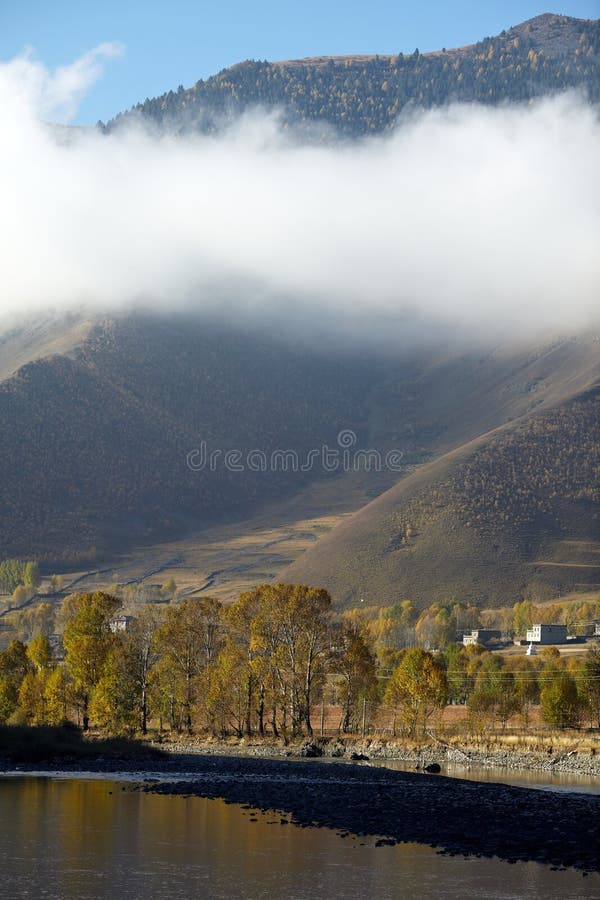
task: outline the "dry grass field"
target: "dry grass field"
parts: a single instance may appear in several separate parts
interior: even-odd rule
[[[67,574],[64,581],[78,591],[101,589],[114,584],[157,585],[174,578],[178,597],[210,595],[226,602],[234,599],[242,592],[262,582],[277,580],[279,573],[323,536],[370,500],[374,481],[367,483],[360,473],[352,473],[310,485],[293,498],[275,502],[262,509],[255,517],[193,533],[182,539],[134,549],[103,563],[97,570]],[[380,490],[385,490],[387,484],[383,474],[380,480]]]

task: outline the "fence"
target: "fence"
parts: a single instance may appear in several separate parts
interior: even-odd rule
[[[556,727],[542,722],[540,705],[531,705],[525,718],[523,714],[513,715],[507,722],[505,728],[498,722],[491,719],[476,719],[470,717],[467,705],[453,704],[431,713],[427,721],[419,720],[418,733],[422,734],[425,730],[433,736],[470,736],[479,732],[488,735],[507,734],[523,736],[532,735],[545,735],[556,732]],[[362,700],[353,712],[349,728],[345,733],[349,735],[373,738],[390,739],[407,736],[409,732],[405,718],[400,709],[378,704],[372,701]],[[320,736],[333,738],[341,735],[346,709],[340,704],[323,702],[311,708],[311,719],[314,732]],[[591,723],[582,722],[580,731],[599,732]]]

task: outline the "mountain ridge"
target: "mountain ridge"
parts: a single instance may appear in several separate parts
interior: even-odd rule
[[[386,132],[395,126],[405,108],[434,108],[454,102],[492,104],[525,101],[571,89],[584,89],[591,103],[600,101],[600,20],[578,19],[547,13],[474,44],[448,50],[387,56],[369,55],[310,57],[305,59],[273,62],[246,60],[193,85],[147,100],[99,127],[109,132],[135,120],[169,131],[214,133],[220,131],[249,109],[280,110],[283,127],[294,127],[312,139],[325,140],[324,125],[340,137],[350,138]]]
[[[598,20],[574,17],[551,13],[543,13],[507,29],[501,35],[527,38],[536,49],[543,48],[551,51],[550,55],[561,55],[575,48],[576,43],[573,39],[573,30],[566,36],[563,31],[559,34],[552,30],[557,26],[568,25],[572,28],[583,25],[590,25]],[[392,60],[396,56],[392,54],[341,54],[339,55],[322,55],[272,61],[273,65],[289,66],[296,65],[311,65],[320,66],[325,65],[331,60],[335,63],[355,62],[362,63],[373,60]],[[420,54],[425,57],[437,57],[441,55],[452,57],[466,54],[478,45],[481,41],[451,48],[431,51],[425,51]]]

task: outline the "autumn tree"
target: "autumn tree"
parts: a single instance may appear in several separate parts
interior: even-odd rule
[[[35,671],[41,671],[48,670],[52,667],[53,657],[51,646],[47,636],[43,634],[39,634],[31,639],[27,647],[27,656],[32,664]]]
[[[473,686],[473,680],[469,673],[469,655],[466,648],[462,647],[457,644],[450,644],[445,650],[446,671],[448,686],[448,699],[455,703],[464,704]]]
[[[223,736],[231,731],[241,738],[250,725],[248,718],[248,686],[252,684],[251,666],[246,655],[238,644],[229,638],[212,665],[206,668],[202,678],[203,686],[203,703],[209,726],[214,734]]]
[[[26,648],[26,654],[31,664],[31,669],[24,677],[19,690],[18,701],[20,712],[29,723],[36,725],[47,724],[47,705],[45,692],[47,682],[53,666],[52,651],[47,637],[40,634],[32,639]]]
[[[12,594],[19,585],[34,590],[39,586],[40,580],[38,563],[34,561],[23,562],[17,559],[8,559],[0,562],[0,588],[6,593]]]
[[[64,583],[64,576],[59,574],[52,574],[50,577],[50,589],[51,593],[57,593],[63,589]]]
[[[159,614],[153,606],[142,607],[138,616],[130,622],[126,631],[118,633],[107,659],[103,675],[96,689],[94,699],[94,715],[98,714],[104,721],[112,723],[112,730],[118,729],[122,733],[135,731],[138,726],[143,735],[147,733],[151,671],[156,658],[154,646],[159,623]]]
[[[125,635],[126,655],[131,669],[140,729],[143,735],[147,734],[151,677],[152,667],[156,660],[156,653],[155,648],[157,631],[160,625],[160,615],[153,607],[147,606],[142,610]]]
[[[271,615],[271,611],[277,611],[276,596],[268,585],[258,589],[259,606],[257,615],[252,618],[251,629],[251,640],[253,648],[253,656],[252,667],[262,687],[262,694],[260,711],[269,718],[269,723],[274,737],[279,737],[280,730],[287,741],[288,717],[288,693],[289,689],[288,656],[280,640],[280,623],[278,618]]]
[[[247,662],[246,666],[236,666],[235,671],[244,681],[242,688],[245,693],[244,720],[244,730],[247,735],[252,734],[252,715],[255,708],[259,734],[264,734],[265,700],[266,696],[265,671],[259,648],[259,644],[253,631],[253,623],[260,611],[261,588],[243,593],[226,611],[225,620],[230,644],[237,648]],[[233,651],[231,645],[228,650],[230,660]]]
[[[159,721],[159,728],[162,733],[165,721],[169,723],[169,730],[180,733],[184,726],[183,717],[185,680],[181,676],[179,667],[172,665],[169,655],[160,656],[161,636],[158,632],[156,645],[158,657],[149,674],[149,698],[151,707]]]
[[[308,734],[312,734],[310,712],[315,690],[324,677],[325,661],[330,651],[327,615],[331,601],[327,592],[301,585],[262,585],[258,590],[258,614],[252,621],[252,639],[257,652],[253,666],[265,687],[266,701],[271,709],[271,724],[274,734],[278,735],[277,709],[281,711],[280,726],[285,736],[290,724],[293,735],[301,732],[303,725]]]
[[[541,677],[543,686],[540,695],[541,711],[544,722],[559,728],[574,727],[578,725],[580,720],[580,701],[575,680],[570,674],[556,663],[551,661],[544,669]]]
[[[590,726],[600,728],[600,648],[596,646],[588,651],[576,677],[578,694],[580,699],[582,712],[589,718]]]
[[[19,611],[10,613],[11,619],[18,637],[25,642],[29,641],[38,634],[43,634],[48,638],[54,633],[55,619],[55,610],[51,603],[44,601]]]
[[[467,703],[470,715],[487,719],[491,722],[498,721],[504,730],[510,717],[520,710],[520,698],[515,686],[514,674],[507,668],[502,657],[492,654],[486,654],[477,674],[474,688],[468,699]]]
[[[388,705],[399,709],[406,729],[411,736],[416,736],[419,730],[424,733],[432,714],[437,710],[442,710],[446,703],[448,690],[446,675],[441,661],[419,646],[405,651],[399,666],[392,675],[387,685],[384,702]]]
[[[81,706],[82,721],[84,730],[89,729],[89,707],[93,692],[103,675],[108,655],[115,641],[115,636],[111,630],[110,624],[120,606],[118,599],[103,592],[98,592],[74,595],[65,600],[65,626],[63,636],[66,662],[73,677],[75,690]]]
[[[38,563],[34,561],[27,561],[23,567],[22,580],[25,587],[30,588],[35,591],[39,587],[41,580]]]
[[[27,675],[34,670],[27,654],[26,646],[19,640],[13,639],[6,650],[0,651],[0,724],[5,724],[17,710],[20,690],[23,682]]]
[[[73,701],[73,681],[66,665],[57,665],[49,674],[45,684],[44,691],[45,711],[47,723],[51,725],[59,725],[68,720],[69,711]]]
[[[168,607],[163,622],[156,632],[156,649],[161,658],[161,665],[157,670],[156,677],[165,679],[166,691],[174,703],[179,698],[182,706],[183,722],[189,734],[192,730],[192,717],[198,694],[198,678],[204,667],[213,661],[220,648],[222,640],[221,603],[209,597],[200,600],[188,599],[177,605]],[[154,691],[161,691],[160,685],[155,685]]]
[[[287,698],[293,735],[299,733],[303,726],[308,734],[312,736],[311,708],[316,688],[321,683],[325,673],[325,664],[330,652],[330,644],[327,618],[332,601],[326,590],[300,585],[278,584],[273,586],[265,585],[260,589],[259,614],[256,619],[255,628],[258,644],[271,651],[284,694]]]
[[[18,700],[19,688],[9,679],[4,676],[0,676],[0,725],[5,725],[16,710],[18,705]]]
[[[105,730],[118,735],[133,735],[139,721],[139,699],[135,677],[131,644],[126,641],[125,634],[118,634],[112,643],[105,660],[101,676],[94,688],[90,703],[90,716]]]
[[[22,606],[30,601],[34,595],[35,592],[33,588],[27,587],[20,583],[14,590],[12,594],[12,601],[15,606],[18,607]]]
[[[525,658],[517,658],[511,665],[511,669],[514,679],[514,686],[519,702],[519,710],[526,728],[529,724],[530,711],[532,706],[539,703],[540,691],[538,676],[538,668],[533,660]]]
[[[377,695],[376,658],[370,647],[366,630],[355,623],[346,621],[333,634],[334,651],[332,661],[336,675],[340,683],[340,697],[343,708],[341,730],[345,733],[351,729],[352,724],[356,725],[359,702],[367,700],[374,701]]]
[[[535,608],[531,602],[527,601],[514,603],[513,610],[513,630],[514,634],[524,636],[526,632],[532,625],[537,617]]]
[[[19,584],[22,584],[22,565],[17,559],[9,559],[0,561],[0,588],[4,593],[11,594]]]
[[[426,649],[440,649],[455,641],[457,629],[457,615],[461,607],[456,603],[451,601],[443,604],[433,604],[422,612],[415,625],[415,630],[418,643]]]
[[[18,706],[20,714],[27,723],[33,725],[42,725],[47,724],[47,715],[45,689],[49,672],[44,670],[37,672],[31,672],[26,675],[21,684],[18,695]]]
[[[292,605],[302,620],[303,626],[301,630],[302,672],[303,677],[302,700],[305,727],[308,734],[312,736],[313,732],[311,721],[311,708],[316,687],[321,686],[325,673],[325,669],[331,650],[327,616],[331,605],[330,595],[324,590],[301,585],[295,587],[292,593]]]
[[[413,603],[407,599],[399,602],[390,607],[382,607],[378,610],[378,614],[373,629],[378,651],[399,650],[414,645],[416,639],[415,634],[415,626],[418,616]]]
[[[160,591],[160,596],[162,600],[172,601],[176,593],[177,587],[175,580],[171,577],[161,586]]]

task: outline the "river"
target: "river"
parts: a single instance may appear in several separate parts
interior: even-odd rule
[[[412,844],[376,847],[374,838],[341,837],[331,830],[282,825],[279,814],[260,813],[221,801],[133,792],[125,782],[99,779],[21,776],[0,779],[0,850],[2,861],[0,897],[10,900],[100,900],[218,898],[302,900],[306,898],[425,898],[495,898],[501,900],[512,898],[600,898],[600,876],[584,877],[573,870],[557,871],[535,863],[510,864],[495,860],[441,856],[429,847]]]
[[[492,768],[454,763],[444,763],[441,767],[441,773],[446,776],[460,779],[507,784],[550,791],[600,794],[600,777],[596,775],[569,773],[558,771],[551,772],[543,770],[496,767]],[[402,760],[386,759],[373,759],[368,764],[400,771],[415,771],[414,763]]]

